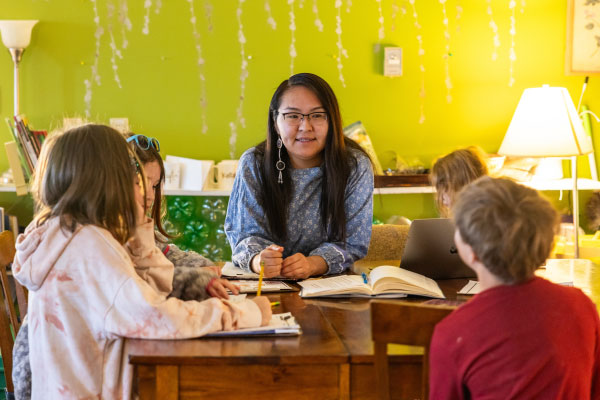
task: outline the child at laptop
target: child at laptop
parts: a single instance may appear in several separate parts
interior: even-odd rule
[[[460,256],[477,274],[482,292],[456,310],[436,326],[432,340],[430,356],[430,396],[435,399],[600,399],[600,326],[597,309],[590,299],[578,289],[556,285],[534,275],[534,270],[544,263],[550,252],[559,218],[553,207],[534,190],[505,179],[482,177],[462,190],[453,209],[456,227],[455,240]]]
[[[431,174],[431,182],[436,190],[436,202],[439,210],[442,217],[449,217],[453,202],[462,188],[471,182],[482,176],[488,175],[487,161],[486,160],[487,156],[484,151],[477,147],[472,146],[463,149],[459,149],[437,159],[434,163]]]

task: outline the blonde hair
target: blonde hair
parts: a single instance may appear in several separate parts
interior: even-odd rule
[[[450,212],[449,208],[453,204],[457,194],[462,188],[471,182],[482,176],[488,175],[487,161],[487,157],[484,151],[477,147],[472,146],[463,149],[459,149],[437,159],[434,163],[430,178],[432,185],[436,190],[436,202],[440,213],[444,216],[448,216]],[[443,204],[443,195],[448,196],[450,205],[449,207]]]
[[[464,242],[471,246],[479,259],[490,272],[507,284],[524,282],[532,277],[536,268],[544,263],[551,251],[559,222],[559,216],[548,200],[542,197],[536,190],[526,187],[504,178],[482,177],[464,188],[459,195],[453,209],[455,224]]]
[[[33,195],[36,205],[36,221],[39,226],[52,217],[59,217],[61,228],[74,232],[77,226],[89,224],[98,226],[108,230],[120,243],[124,243],[134,234],[136,223],[136,206],[133,185],[135,174],[135,160],[123,136],[115,130],[107,126],[88,124],[49,137],[44,144],[34,176]]]

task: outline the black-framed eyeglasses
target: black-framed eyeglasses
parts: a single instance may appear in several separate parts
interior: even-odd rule
[[[290,112],[286,113],[280,113],[282,116],[286,124],[294,126],[300,125],[306,117],[310,123],[315,125],[319,125],[327,123],[328,117],[327,112],[314,112],[306,114],[295,112]]]
[[[160,152],[160,146],[159,141],[155,138],[144,136],[146,135],[136,134],[126,139],[128,143],[134,141],[139,148],[143,150],[149,150],[150,146],[154,148],[157,152]]]

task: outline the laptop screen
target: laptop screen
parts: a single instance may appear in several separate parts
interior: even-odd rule
[[[475,272],[463,263],[454,244],[454,224],[450,219],[436,218],[434,219],[417,219],[412,222],[409,230],[407,242],[401,260],[400,267],[423,275],[433,279],[476,278]]]

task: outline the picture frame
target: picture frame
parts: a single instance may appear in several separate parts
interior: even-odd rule
[[[568,0],[567,5],[567,29],[566,52],[566,66],[565,70],[567,75],[587,75],[600,73],[600,0]]]

